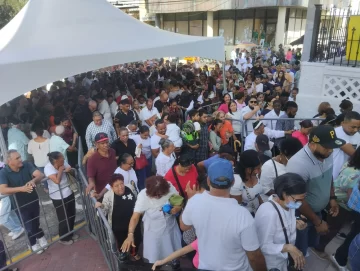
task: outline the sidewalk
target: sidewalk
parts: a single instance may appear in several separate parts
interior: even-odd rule
[[[86,230],[83,229],[77,232],[80,236],[80,239],[72,245],[67,246],[57,243],[49,247],[46,251],[39,255],[33,255],[26,259],[15,265],[21,271],[78,271],[82,270],[93,271],[108,271],[108,268],[98,244],[96,242],[91,236],[87,234]]]

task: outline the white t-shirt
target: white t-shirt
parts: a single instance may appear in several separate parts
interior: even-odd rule
[[[180,135],[180,129],[177,125],[173,123],[169,123],[166,128],[166,135],[167,135],[169,140],[171,140],[174,144],[175,147],[181,147],[183,143],[181,138]]]
[[[245,136],[252,132],[253,130],[253,125],[252,127],[253,122],[255,122],[257,117],[260,116],[261,112],[261,110],[259,110],[246,122],[247,124],[247,131],[244,131],[248,133],[243,136]],[[243,107],[241,111],[241,120],[244,120],[244,115],[245,115],[253,110],[248,106],[244,107]]]
[[[283,247],[286,243],[284,234],[278,213],[274,207],[269,201],[260,206],[255,216],[255,223],[256,229],[260,243],[262,252],[265,258],[267,269],[277,268],[281,271],[287,271],[287,261],[288,253],[281,253]],[[277,206],[284,222],[284,223],[290,243],[294,245],[296,238],[296,224],[295,209],[284,210],[280,205],[273,201]],[[269,200],[273,198],[272,195]]]
[[[251,215],[246,209],[239,205],[235,199],[211,196],[207,191],[203,193],[194,195],[188,202],[182,216],[184,224],[194,226],[198,240],[199,256],[199,269],[226,271],[252,271],[245,251],[254,251],[259,248],[259,244],[257,234],[254,225],[254,220]]]
[[[149,127],[149,126],[146,122],[146,121],[155,115],[157,115],[159,119],[160,117],[159,113],[157,109],[158,108],[153,107],[150,111],[147,107],[145,107],[141,110],[139,118],[142,122],[142,125]]]
[[[256,85],[255,83],[253,83],[252,88],[256,87],[255,88],[257,93],[260,92],[262,93],[263,91],[263,85],[264,84],[260,83]]]
[[[167,156],[162,152],[160,152],[156,159],[155,163],[156,167],[156,175],[161,176],[165,176],[166,173],[170,170],[173,165],[175,161],[175,156],[173,153],[169,156]]]
[[[63,172],[61,178],[60,185],[60,189],[59,188],[59,184],[54,183],[51,179],[47,180],[50,198],[56,200],[61,200],[61,195],[62,197],[63,199],[68,197],[73,193],[70,187],[70,185],[67,179],[66,174],[67,173]],[[44,168],[44,173],[46,177],[50,176],[51,175],[58,174],[58,170],[54,168],[54,167],[49,161]],[[67,168],[70,166],[65,162],[64,163],[64,167]],[[61,193],[60,195],[60,190],[61,188]]]
[[[269,196],[265,195],[267,193],[271,190],[274,190],[274,180],[276,177],[276,173],[274,165],[275,162],[275,164],[277,171],[278,176],[282,175],[286,173],[286,166],[274,160],[273,159],[274,163],[270,160],[267,160],[262,166],[261,170],[260,183],[262,186],[264,195],[262,195],[263,202],[267,201]]]
[[[232,119],[234,120],[232,121],[231,121],[234,132],[234,134],[240,134],[242,133],[242,129],[241,114],[241,110],[237,110],[236,112],[232,112],[232,115],[230,112],[226,114],[226,117]]]
[[[50,152],[50,141],[51,140],[47,139],[43,142],[39,143],[40,142],[35,142],[33,139],[29,141],[28,146],[28,153],[34,156],[34,162],[37,167],[45,167],[45,165],[49,162],[47,154]]]
[[[147,139],[142,139],[140,135],[139,134],[129,137],[132,138],[134,140],[137,146],[140,144],[142,144],[142,152],[146,157],[148,160],[151,156],[151,140],[149,136]]]
[[[349,157],[346,153],[339,148],[337,148],[333,150],[333,179],[335,180],[338,176],[344,163],[348,161]],[[334,129],[337,137],[344,140],[348,143],[352,144],[355,150],[359,145],[360,141],[360,134],[356,133],[352,136],[346,134],[341,126]]]
[[[258,208],[260,204],[259,202],[258,195],[262,195],[263,193],[263,188],[259,181],[254,187],[250,188],[249,188],[243,183],[241,178],[238,174],[234,174],[234,185],[231,187],[230,194],[234,196],[242,196],[242,205],[250,212],[255,213]]]
[[[43,137],[50,139],[51,137],[50,133],[46,130],[44,130],[42,136]],[[35,132],[31,131],[30,130],[30,134],[33,140],[34,139],[37,137],[37,136]]]
[[[136,195],[138,194],[138,190],[137,186],[138,180],[135,172],[132,168],[128,171],[125,171],[119,167],[115,170],[114,174],[121,174],[124,178],[124,185],[130,188]],[[108,189],[109,191],[109,187],[105,187]]]
[[[161,139],[161,137],[154,133],[151,137],[151,149],[154,150],[159,149],[160,147],[160,151],[161,153],[161,147],[159,143]]]
[[[67,149],[71,146],[65,142],[60,136],[54,135],[53,135],[50,140],[50,152],[52,152],[57,151],[62,153],[64,157],[66,162],[68,161],[67,158]]]

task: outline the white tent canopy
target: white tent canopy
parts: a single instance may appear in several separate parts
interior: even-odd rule
[[[143,23],[115,8],[105,0],[30,0],[14,19],[0,31],[0,84],[1,104],[6,102],[30,90],[65,77],[100,68],[124,63],[168,56],[197,56],[224,61],[224,43],[223,38],[208,38],[178,34],[162,30]]]

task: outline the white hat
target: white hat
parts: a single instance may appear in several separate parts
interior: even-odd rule
[[[194,122],[195,131],[200,131],[201,129],[201,127],[199,123],[198,122]]]
[[[58,126],[56,126],[55,131],[56,134],[58,135],[62,135],[63,134],[65,130],[64,126],[60,125]]]
[[[121,100],[129,99],[128,98],[128,96],[127,95],[123,95],[121,98]]]

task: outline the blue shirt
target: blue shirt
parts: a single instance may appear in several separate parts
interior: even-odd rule
[[[353,210],[360,213],[360,196],[359,185],[355,185],[357,186],[354,186],[353,190],[348,202],[348,207]]]
[[[29,140],[26,136],[20,129],[13,127],[8,130],[8,149],[10,150],[12,149],[17,151],[21,156],[22,161],[28,160],[27,159],[28,155],[27,154],[27,146],[29,142]]]

